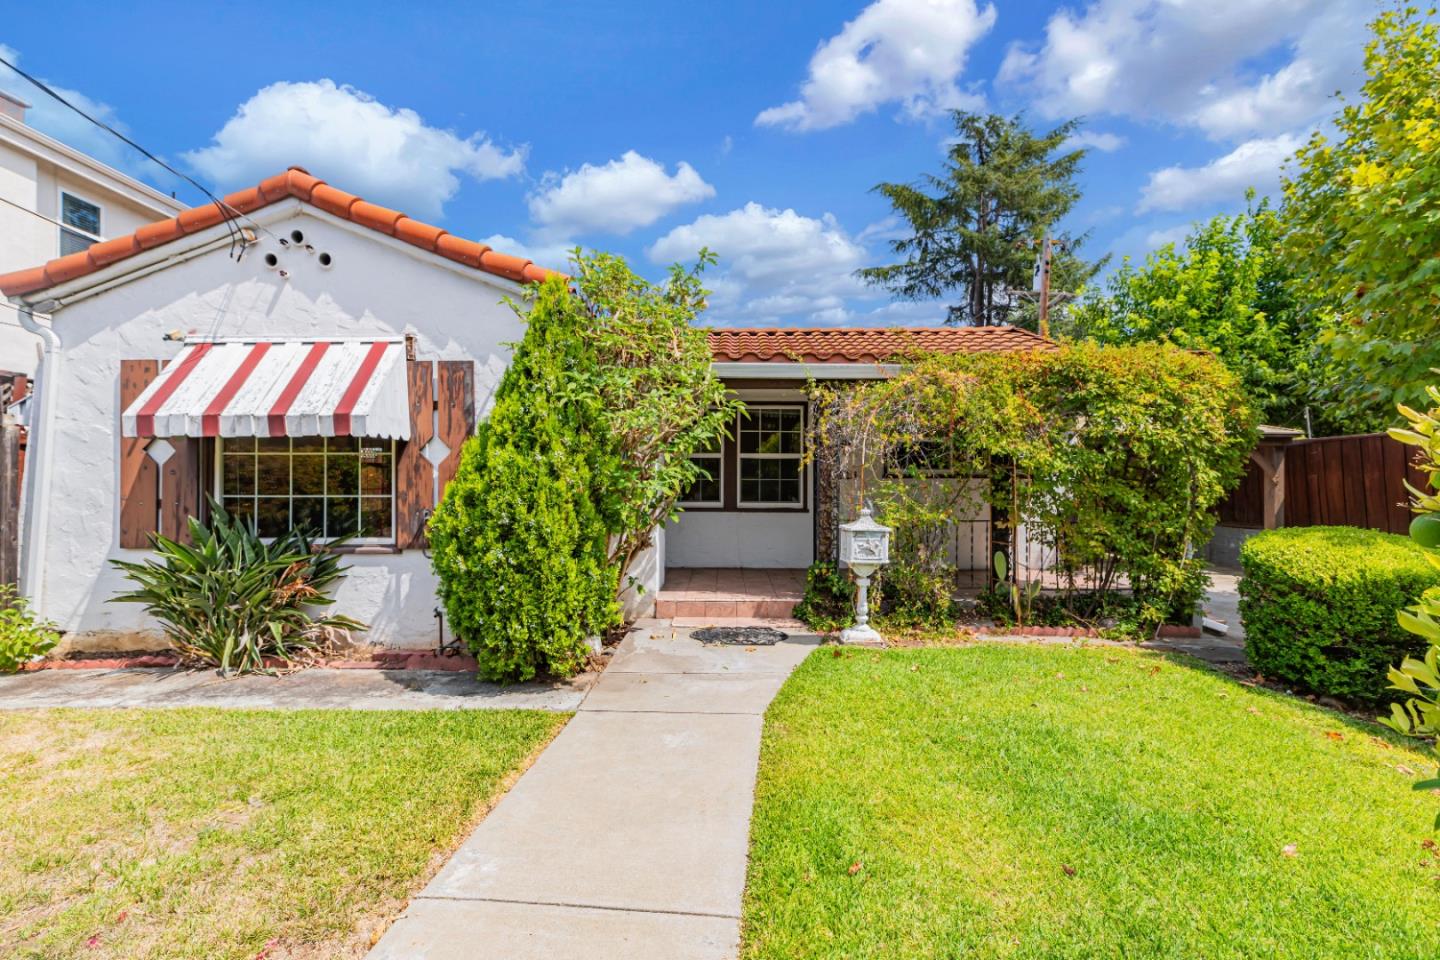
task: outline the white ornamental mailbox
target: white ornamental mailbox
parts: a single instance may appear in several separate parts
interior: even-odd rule
[[[891,529],[874,521],[870,508],[866,505],[856,520],[840,526],[840,558],[855,574],[858,588],[856,602],[856,624],[841,633],[841,643],[876,646],[884,643],[881,637],[868,623],[868,589],[871,576],[889,561],[888,551]]]

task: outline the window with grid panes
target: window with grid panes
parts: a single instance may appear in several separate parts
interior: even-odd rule
[[[739,506],[800,506],[803,502],[801,471],[803,448],[803,407],[750,406],[740,416],[737,430]]]
[[[61,256],[86,250],[101,239],[101,208],[95,204],[67,193],[61,193],[61,221],[64,225],[60,232],[60,252]]]
[[[227,438],[220,440],[218,469],[221,500],[228,513],[254,519],[260,536],[275,537],[292,528],[302,527],[324,540],[352,534],[359,542],[389,543],[394,541],[394,440],[347,437],[296,437],[292,438]]]
[[[693,454],[691,458],[706,474],[697,478],[680,497],[680,503],[692,506],[719,506],[723,504],[722,483],[723,462],[721,442],[717,439],[713,448]]]

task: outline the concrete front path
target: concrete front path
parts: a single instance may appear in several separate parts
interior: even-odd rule
[[[369,960],[722,960],[735,957],[763,712],[788,675],[819,640],[800,635],[771,647],[705,646],[665,620],[638,623],[564,729],[369,954]]]
[[[106,670],[55,669],[0,676],[0,709],[66,707],[105,708],[140,707],[212,707],[266,709],[352,709],[393,710],[512,708],[575,711],[596,678],[588,673],[566,683],[533,683],[508,686],[478,682],[472,674],[446,671],[353,669],[310,669],[282,677],[246,676],[223,679],[215,671],[134,668]]]

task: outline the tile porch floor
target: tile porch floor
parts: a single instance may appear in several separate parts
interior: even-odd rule
[[[697,617],[712,618],[789,618],[804,592],[805,574],[804,569],[671,568],[666,571],[665,584],[656,597],[655,617],[664,619]]]

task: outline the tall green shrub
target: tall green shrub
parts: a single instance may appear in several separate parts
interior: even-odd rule
[[[487,677],[524,680],[540,672],[565,675],[583,665],[584,639],[604,632],[618,621],[617,595],[635,558],[650,545],[653,528],[676,515],[678,497],[702,472],[690,455],[717,443],[739,408],[713,373],[705,331],[693,324],[707,297],[698,275],[714,258],[703,249],[693,270],[675,266],[665,282],[655,285],[634,274],[619,256],[574,254],[575,277],[550,279],[536,290],[528,310],[515,306],[528,327],[498,391],[490,419],[462,452],[461,468],[430,524],[435,568],[452,625],[476,651]]]
[[[1214,507],[1239,478],[1245,458],[1255,441],[1254,418],[1235,376],[1214,358],[1162,343],[1106,347],[1080,343],[1049,352],[921,357],[889,381],[815,388],[821,411],[814,454],[827,468],[849,472],[857,502],[841,505],[852,516],[862,498],[873,501],[882,520],[895,528],[895,565],[924,574],[910,580],[926,597],[935,578],[954,574],[954,563],[946,545],[952,523],[968,521],[984,503],[1024,524],[1030,541],[1052,548],[1061,575],[1062,603],[1079,617],[1078,603],[1094,608],[1093,592],[1134,591],[1137,622],[1150,627],[1172,616],[1187,620],[1207,581],[1202,562],[1195,554],[1214,528]]]
[[[429,525],[433,565],[440,582],[440,595],[452,628],[474,651],[482,674],[489,679],[523,681],[540,674],[571,675],[584,665],[587,638],[604,632],[616,622],[618,570],[607,554],[607,531],[591,498],[592,476],[586,457],[586,396],[576,394],[568,374],[581,349],[577,327],[585,320],[562,279],[544,282],[529,312],[527,332],[497,392],[493,412],[462,451],[461,463]]]
[[[1423,551],[1407,538],[1383,532],[1346,527],[1307,527],[1265,531],[1250,538],[1241,548],[1240,612],[1245,625],[1247,657],[1262,674],[1313,691],[1357,703],[1375,704],[1387,699],[1384,680],[1387,665],[1424,652],[1424,641],[1400,628],[1395,612],[1440,582],[1440,572],[1428,563]]]

